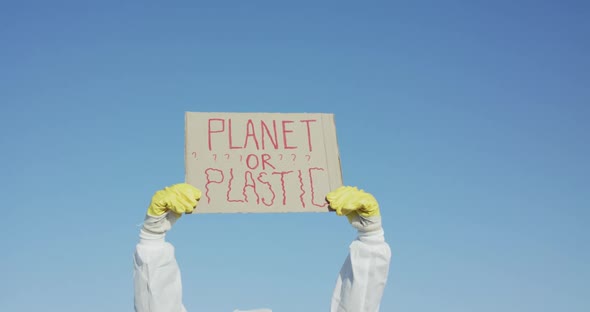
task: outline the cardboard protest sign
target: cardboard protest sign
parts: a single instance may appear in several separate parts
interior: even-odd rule
[[[203,194],[195,213],[268,213],[291,212],[328,212],[328,207],[324,197],[327,193],[342,185],[342,178],[334,118],[332,114],[306,113],[209,113],[187,112],[185,116],[185,175],[186,182],[202,190]]]

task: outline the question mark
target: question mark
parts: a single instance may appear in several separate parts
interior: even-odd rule
[[[308,164],[311,158],[311,156],[310,155],[306,155],[306,158],[308,162]]]
[[[292,161],[293,160],[294,162],[296,158],[296,154],[291,154],[293,157]]]
[[[196,152],[192,152],[193,157],[196,159],[197,153]]]
[[[228,158],[229,160],[230,155],[228,154],[224,154],[227,160]]]
[[[214,159],[216,162],[217,158],[217,154],[213,154]]]
[[[283,158],[283,154],[279,154],[280,160],[284,159]]]

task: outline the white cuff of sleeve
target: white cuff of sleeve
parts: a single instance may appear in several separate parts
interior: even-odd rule
[[[163,242],[167,231],[169,231],[174,223],[177,221],[178,217],[175,213],[167,212],[159,216],[154,216],[146,215],[144,220],[143,225],[140,231],[140,241],[145,243],[150,242]]]
[[[148,230],[145,227],[140,230],[139,238],[140,236],[140,243],[153,243],[164,242],[166,233],[155,233]]]
[[[382,227],[381,216],[368,217],[364,217],[360,216],[355,212],[351,221],[352,226],[356,228],[360,232],[371,232],[380,230]]]
[[[380,229],[374,231],[366,232],[362,231],[358,231],[358,240],[363,242],[372,243],[384,242],[385,240],[384,235],[384,231],[381,227]]]

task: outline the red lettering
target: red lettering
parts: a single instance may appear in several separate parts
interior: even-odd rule
[[[274,169],[276,169],[273,165],[268,162],[270,160],[271,156],[268,154],[262,154],[261,159],[262,157],[262,169],[265,170],[266,170],[266,165],[273,168]]]
[[[261,136],[262,144],[262,148],[264,151],[265,147],[265,132],[267,133],[271,142],[271,143],[274,147],[274,149],[278,149],[278,138],[276,124],[276,120],[273,120],[273,122],[274,140],[267,125],[266,125],[264,121],[261,121],[261,126],[262,138]]]
[[[206,190],[205,195],[207,199],[207,203],[211,203],[211,199],[209,196],[209,185],[213,183],[218,184],[222,183],[224,179],[224,175],[222,170],[212,168],[208,168],[205,170],[206,180],[205,188]],[[218,181],[212,180],[209,171],[213,171],[217,172],[221,175],[221,179]]]
[[[246,159],[246,164],[249,169],[254,170],[259,166],[259,160],[257,155],[253,154],[249,154]],[[256,160],[256,164],[253,166],[251,166],[250,161],[253,157]]]
[[[300,184],[300,188],[301,192],[300,196],[300,200],[303,207],[304,208],[306,207],[304,199],[305,190],[304,189],[304,185],[302,177],[302,171],[300,170],[298,170],[298,176]]]
[[[256,187],[251,171],[245,171],[245,184],[243,188],[242,193],[244,197],[245,202],[248,203],[248,197],[246,193],[246,188],[251,187],[253,191],[256,196],[256,204],[260,204],[260,198],[256,190]]]
[[[287,124],[293,123],[293,121],[285,120],[283,122],[282,120],[283,134],[283,138],[284,148],[287,149],[294,149],[297,147],[293,146],[288,146],[287,139],[287,133],[291,133],[294,131],[292,130],[288,130],[286,127]]]
[[[278,174],[280,175],[281,187],[283,194],[283,205],[286,205],[287,198],[286,195],[285,181],[284,180],[285,175],[286,175],[293,172],[294,171],[284,171],[282,172],[274,172],[271,174]]]
[[[275,194],[270,183],[262,180],[262,177],[267,175],[267,173],[266,172],[262,172],[258,175],[257,179],[260,183],[265,184],[272,195],[272,197],[270,203],[267,203],[265,199],[266,198],[262,198],[262,202],[265,206],[269,207],[273,205],[276,196]]]
[[[244,200],[242,199],[230,199],[230,194],[232,190],[232,182],[234,178],[233,172],[233,168],[231,168],[230,171],[230,178],[228,183],[227,200],[229,202],[244,202]]]
[[[235,174],[242,176],[242,171],[232,167],[226,170],[214,168],[208,168],[204,171],[205,177],[205,197],[208,204],[217,199],[211,197],[211,191],[217,190],[212,186],[217,183],[226,193],[226,203],[248,203],[270,207],[274,206],[276,200],[284,206],[293,204],[298,205],[296,202],[298,198],[302,208],[314,207],[325,208],[328,204],[316,192],[315,184],[317,179],[326,173],[325,168],[313,167],[305,169],[285,170],[277,170],[270,162],[271,156],[263,153],[260,158],[257,154],[249,154],[246,161],[249,168],[261,170],[275,169],[271,172],[258,172],[251,170],[243,171],[243,180],[238,177],[238,181],[234,181]],[[295,173],[296,177],[288,178],[290,173]],[[225,179],[224,173],[229,173],[229,178]],[[287,191],[287,184],[294,187]],[[277,178],[269,178],[271,175],[277,175]],[[280,186],[281,191],[274,192]],[[297,182],[299,191],[295,190]],[[259,167],[262,162],[262,168]]]
[[[232,124],[232,120],[230,119],[228,119],[228,126],[229,136],[228,134],[229,142],[229,148],[232,149],[240,149],[243,147],[239,146],[233,146],[233,141]]]
[[[212,149],[212,142],[211,135],[214,133],[219,133],[224,131],[225,129],[225,124],[224,119],[221,119],[213,118],[208,120],[208,143],[209,151],[213,150]],[[212,131],[212,121],[221,121],[221,126],[222,124],[221,130]]]
[[[311,135],[310,122],[315,122],[318,120],[302,120],[300,121],[306,123],[307,131],[308,146],[310,153],[312,150],[312,144]]]
[[[247,147],[249,138],[252,137],[254,140],[256,147],[257,150],[259,150],[259,143],[256,137],[254,128],[253,121],[250,119],[249,119],[246,126],[246,135],[244,144],[244,148],[246,148]]]
[[[315,206],[324,208],[329,203],[323,203],[322,205],[315,203],[315,191],[314,187],[312,174],[312,170],[316,170],[323,171],[325,170],[323,168],[311,167],[313,168],[309,168],[309,176],[310,182],[311,196],[312,204]]]

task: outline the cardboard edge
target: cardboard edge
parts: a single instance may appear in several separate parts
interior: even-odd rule
[[[299,211],[295,212],[291,211],[236,211],[232,210],[222,211],[199,211],[198,205],[192,214],[193,215],[198,215],[198,214],[202,215],[225,214],[270,214],[268,215],[275,214],[292,214],[290,213],[319,214],[328,213],[332,211],[328,209],[325,212],[324,210],[318,211]]]
[[[334,172],[335,175],[330,174],[329,177],[330,189],[333,190],[343,185],[341,162],[336,133],[335,125],[334,114],[322,114],[322,126],[323,128],[324,142],[329,142],[329,146],[327,145],[325,146],[326,150],[325,150],[327,162],[328,170],[330,172]],[[332,160],[328,154],[328,150],[332,150],[336,152],[337,159],[336,159],[338,168],[331,168]]]
[[[188,151],[188,124],[189,112],[185,111],[184,118],[185,122],[184,129],[184,158],[185,172],[184,177],[185,183],[188,183],[188,171],[187,169],[189,164],[188,161],[188,155],[187,157]]]
[[[340,175],[340,181],[343,185],[344,183],[344,179],[342,167],[342,163],[341,156],[338,139],[338,134],[336,122],[336,118],[334,114],[332,114],[332,121],[334,125],[334,133],[333,135],[334,139],[335,147],[338,152],[338,163]]]

